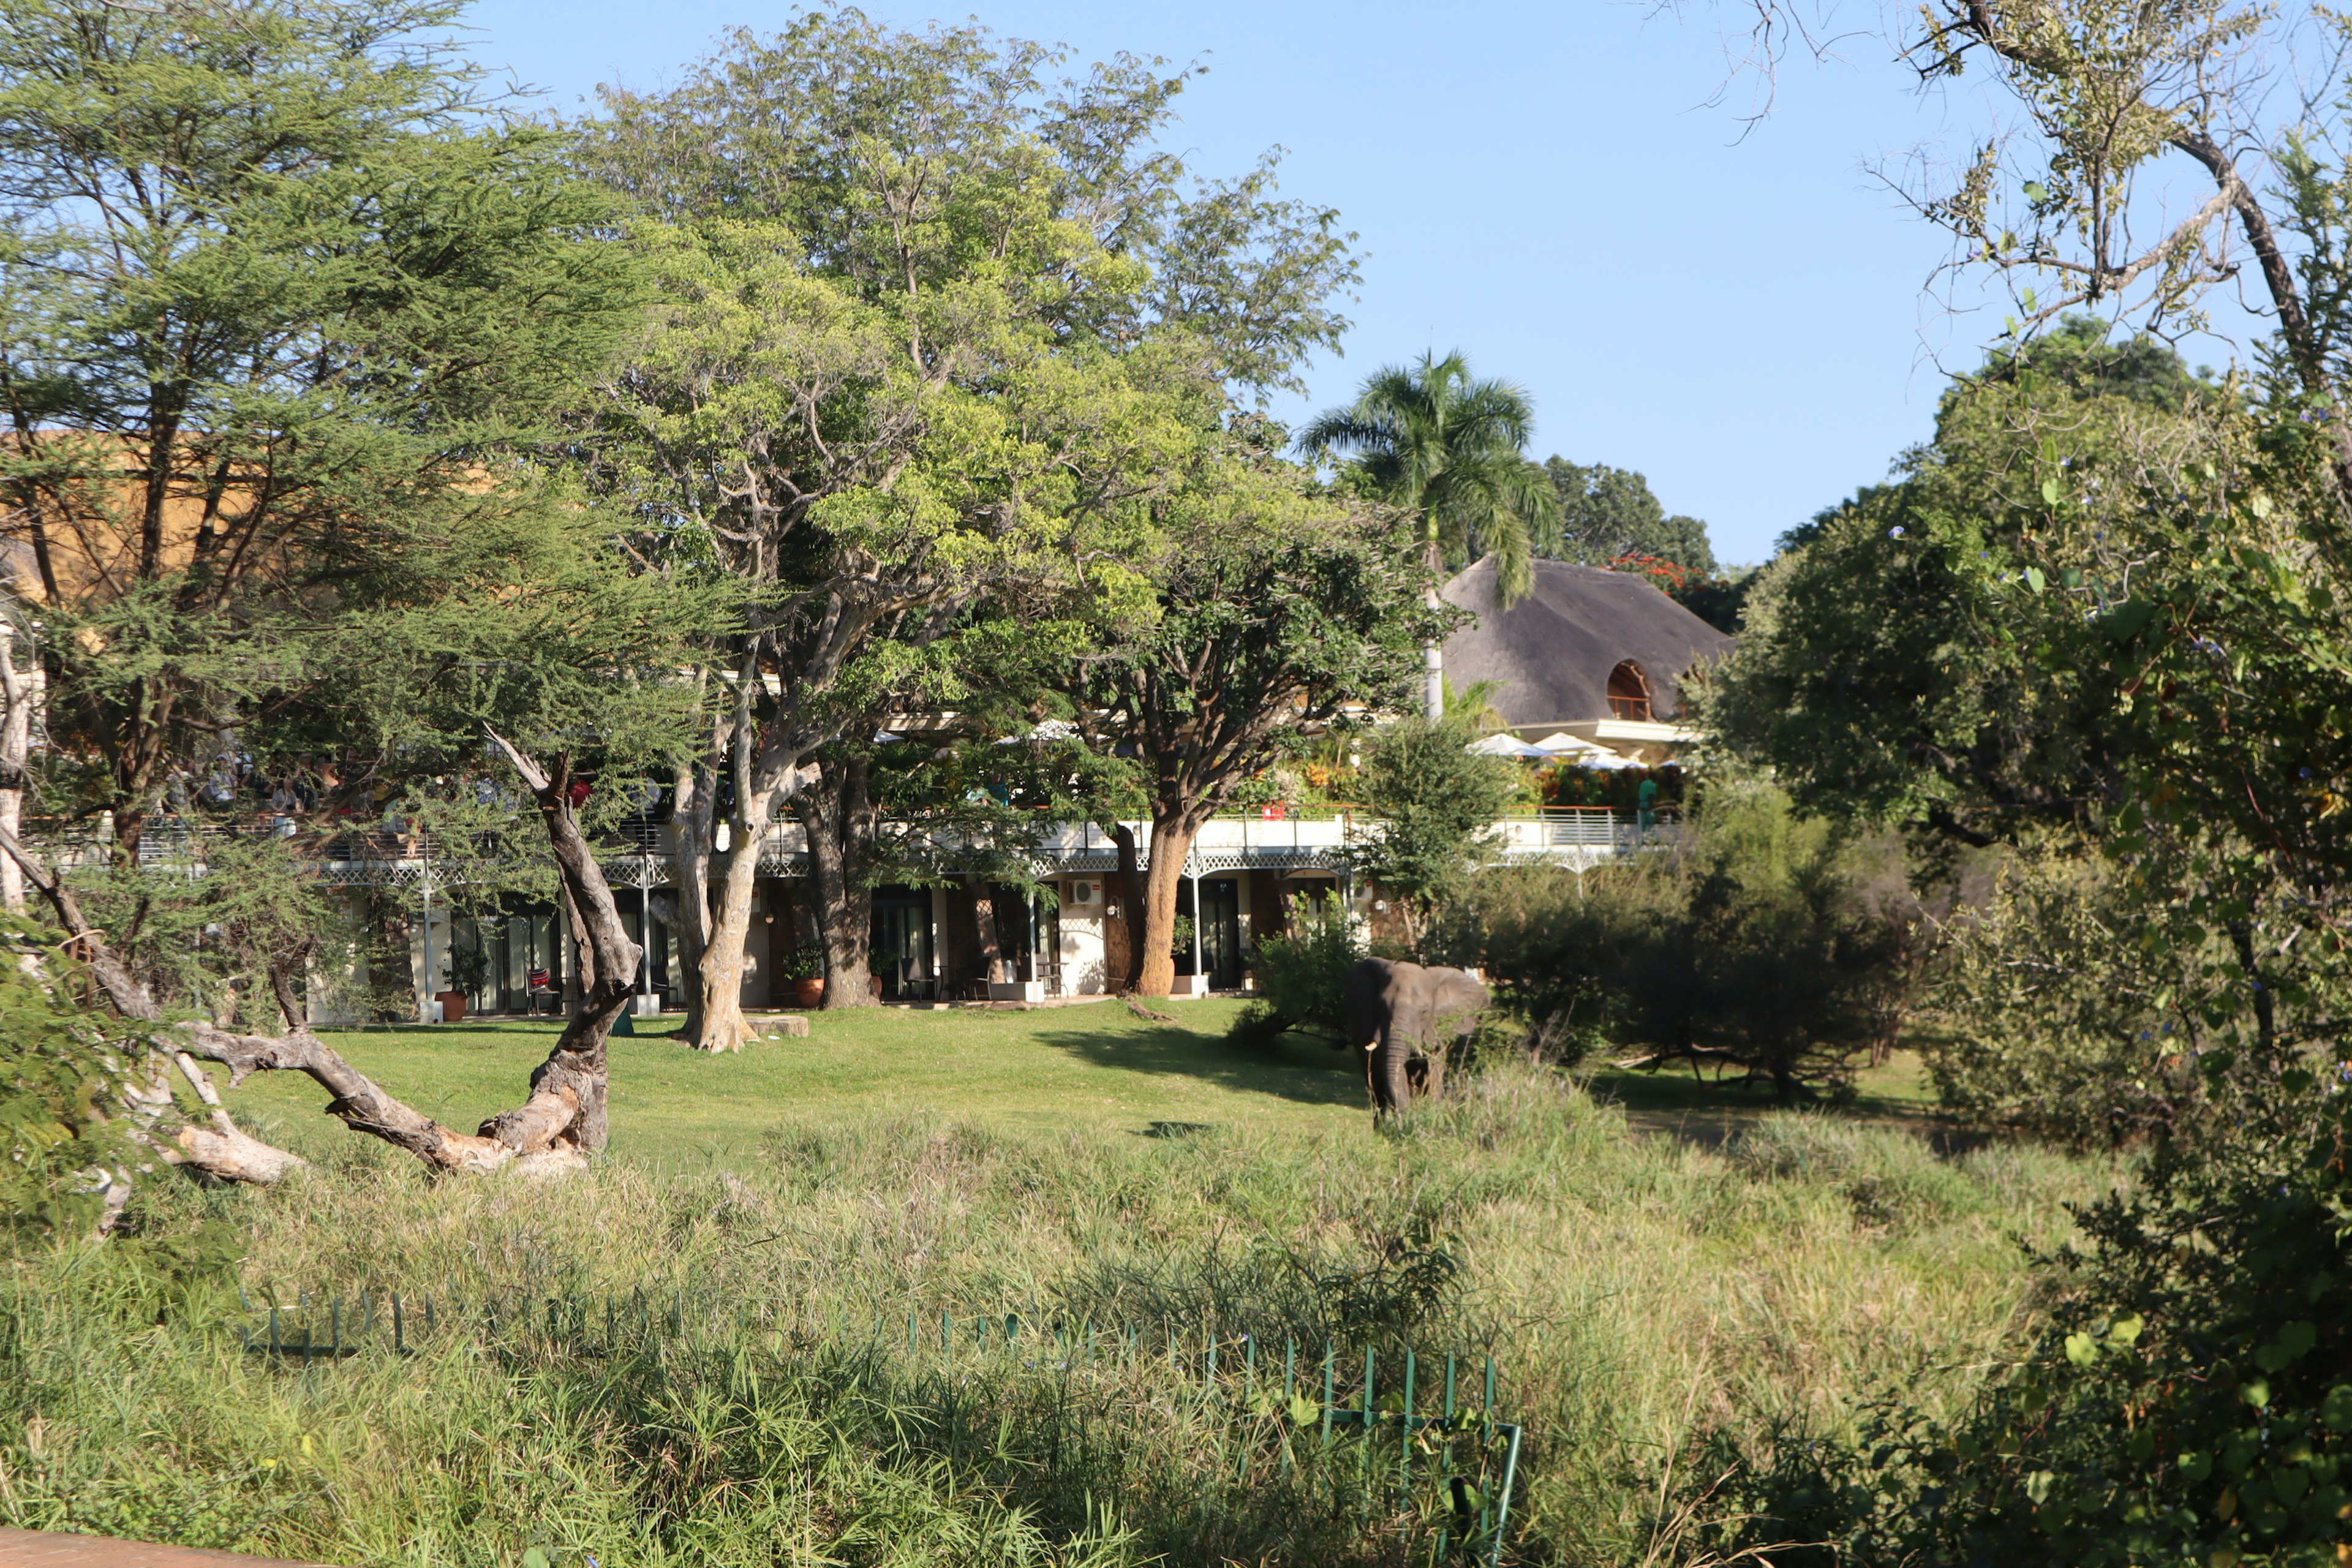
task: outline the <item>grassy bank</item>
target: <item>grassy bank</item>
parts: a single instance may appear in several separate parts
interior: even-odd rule
[[[1673,1560],[1652,1518],[1667,1467],[1699,1429],[1836,1424],[1857,1394],[1898,1382],[1932,1401],[1962,1390],[2031,1311],[2017,1243],[2062,1236],[2064,1204],[2109,1180],[2109,1171],[2003,1147],[1942,1160],[1911,1131],[1815,1115],[1765,1113],[1719,1150],[1630,1133],[1625,1112],[1549,1076],[1511,1066],[1466,1080],[1460,1099],[1374,1135],[1351,1078],[1318,1052],[1260,1062],[1089,1007],[1083,1045],[1071,1015],[877,1015],[733,1058],[700,1059],[646,1039],[616,1062],[615,1157],[580,1179],[442,1183],[285,1100],[282,1118],[322,1164],[275,1193],[170,1191],[145,1221],[166,1239],[212,1215],[238,1238],[247,1292],[634,1293],[745,1310],[767,1329],[758,1372],[682,1357],[626,1366],[506,1360],[469,1342],[406,1360],[376,1353],[296,1372],[240,1353],[220,1297],[176,1308],[182,1329],[149,1327],[161,1290],[119,1250],[20,1261],[6,1281],[19,1328],[0,1373],[0,1515],[16,1525],[92,1528],[347,1563],[514,1563],[530,1544],[603,1563],[1389,1562],[1397,1537],[1209,1474],[1174,1409],[1144,1387],[1097,1389],[1098,1452],[1080,1479],[1020,1458],[1042,1371],[971,1385],[964,1415],[1006,1436],[987,1454],[944,1447],[917,1390],[847,1368],[843,1328],[908,1310],[1082,1318],[1162,1331],[1390,1343],[1498,1357],[1505,1414],[1529,1428],[1520,1558],[1580,1563]],[[477,1047],[385,1034],[343,1043],[407,1093],[426,1077],[469,1114],[509,1101],[531,1042],[492,1028]],[[248,1111],[282,1086],[242,1089]]]

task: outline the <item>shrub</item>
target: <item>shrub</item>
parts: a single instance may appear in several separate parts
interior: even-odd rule
[[[89,1235],[103,1222],[114,1175],[145,1156],[126,1137],[118,1115],[124,1085],[124,1055],[101,1031],[101,1016],[83,1008],[56,973],[59,966],[50,934],[10,923],[0,933],[0,1224],[21,1235]]]
[[[1778,790],[1718,789],[1696,827],[1674,850],[1581,874],[1546,872],[1496,877],[1485,905],[1489,972],[1507,984],[1540,1039],[1560,1054],[1577,1054],[1603,1038],[1647,1047],[1652,1065],[1677,1058],[1716,1059],[1770,1079],[1782,1100],[1814,1094],[1817,1081],[1843,1084],[1850,1057],[1878,1037],[1887,986],[1900,979],[1891,926],[1864,905],[1854,847],[1822,820],[1797,817]]]
[[[2215,1044],[2207,1015],[2215,978],[2235,968],[2210,938],[2170,919],[2165,907],[2133,894],[2112,860],[2062,844],[2036,846],[2004,857],[1982,912],[1954,924],[1935,1003],[1951,1029],[1925,1045],[1924,1055],[1944,1104],[1967,1121],[2079,1147],[2111,1146],[2185,1131],[2203,1098],[2197,1053]]]
[[[1266,1040],[1296,1028],[1342,1044],[1347,1032],[1346,980],[1349,970],[1365,955],[1346,911],[1336,900],[1316,900],[1301,897],[1288,901],[1286,929],[1257,940],[1254,970],[1263,1000],[1244,1009],[1230,1030],[1232,1037],[1242,1040]]]
[[[1748,1452],[1754,1467],[1712,1505],[1732,1519],[1711,1543],[1727,1554],[1790,1540],[1819,1544],[1773,1552],[1773,1561],[1794,1564],[1867,1562],[2272,1564],[2337,1563],[2352,1492],[2352,1329],[2337,1308],[2351,1263],[2342,1217],[2352,1199],[2343,1152],[2352,1124],[2341,1100],[2290,1068],[2281,1107],[2254,1113],[2233,1139],[2191,1156],[2168,1144],[2137,1192],[2117,1193],[2079,1212],[2089,1247],[2044,1258],[2059,1290],[2042,1331],[2021,1359],[1996,1373],[1973,1407],[1953,1422],[1936,1421],[1904,1396],[1880,1400],[1849,1437],[1782,1439]]]

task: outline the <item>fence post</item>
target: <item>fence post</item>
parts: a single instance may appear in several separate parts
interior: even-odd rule
[[[1324,1365],[1324,1383],[1321,1431],[1322,1447],[1327,1453],[1330,1445],[1333,1422],[1332,1404],[1335,1393],[1335,1345],[1328,1340]]]
[[[1515,1425],[1507,1427],[1509,1434],[1503,1479],[1489,1552],[1489,1568],[1501,1568],[1504,1536],[1507,1524],[1512,1492],[1515,1486],[1517,1467],[1521,1445],[1522,1428]]]
[[[1415,1396],[1416,1354],[1408,1348],[1406,1352],[1403,1408],[1401,1425],[1401,1479],[1409,1500],[1412,1468],[1413,1408]]]

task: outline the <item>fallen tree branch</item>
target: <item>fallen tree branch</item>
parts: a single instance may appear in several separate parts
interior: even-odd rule
[[[205,1125],[178,1117],[163,1061],[159,1057],[142,1085],[134,1078],[125,1089],[125,1110],[143,1142],[167,1163],[184,1165],[212,1180],[268,1185],[306,1163],[298,1156],[246,1134],[229,1117],[209,1079],[183,1050],[171,1055],[209,1112]],[[119,1016],[146,1026],[154,1049],[165,1048],[162,1037],[173,1031],[145,986],[127,969],[85,917],[71,889],[4,826],[0,828],[0,850],[16,862],[27,880],[47,901],[72,939],[79,958]],[[119,1198],[110,1186],[108,1194],[109,1220],[128,1198],[127,1182]]]
[[[145,1026],[170,1050],[211,1114],[207,1125],[183,1125],[158,1152],[220,1180],[268,1184],[303,1162],[238,1131],[194,1058],[229,1067],[232,1088],[257,1071],[299,1071],[333,1096],[324,1110],[352,1129],[403,1148],[438,1172],[478,1174],[511,1165],[520,1170],[548,1170],[580,1165],[607,1141],[605,1040],[626,1005],[642,949],[627,936],[610,888],[569,805],[569,755],[560,756],[551,775],[486,725],[486,732],[533,790],[548,829],[580,948],[584,998],[550,1054],[530,1078],[530,1095],[521,1107],[490,1117],[471,1135],[445,1127],[382,1089],[312,1032],[294,989],[290,962],[273,965],[269,978],[288,1030],[280,1036],[243,1035],[198,1020],[167,1023],[153,998],[85,917],[70,888],[3,827],[0,845],[54,910],[100,987],[118,1014]],[[170,1088],[160,1073],[138,1100],[137,1117],[156,1125],[172,1113]]]

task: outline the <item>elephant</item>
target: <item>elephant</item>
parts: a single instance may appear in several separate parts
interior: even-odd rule
[[[1369,958],[1358,962],[1348,973],[1346,991],[1349,1041],[1362,1049],[1376,1116],[1399,1110],[1411,1096],[1442,1094],[1445,1048],[1450,1043],[1469,1034],[1492,999],[1488,989],[1464,970]]]

